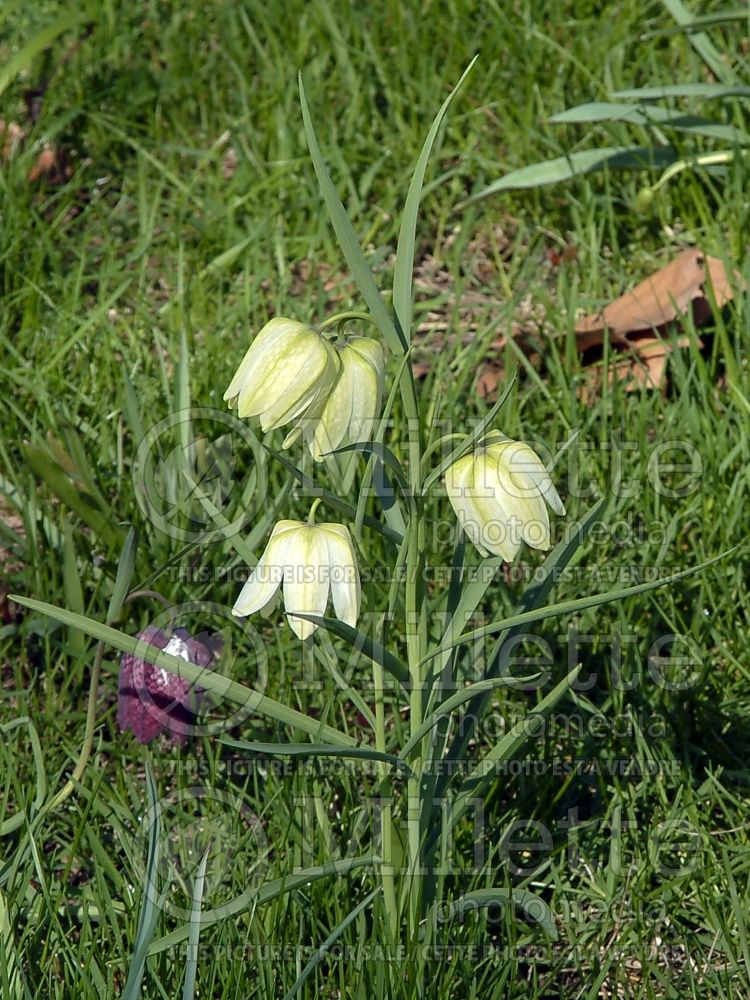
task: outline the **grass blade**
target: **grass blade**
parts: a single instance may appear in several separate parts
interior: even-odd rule
[[[736,550],[736,546],[695,566],[655,580],[621,589],[566,601],[529,611],[468,632],[431,652],[423,659],[422,663],[458,645],[478,639],[487,635],[496,634],[510,628],[570,613],[574,613],[650,591],[697,573],[715,564]]]
[[[185,977],[182,995],[182,1000],[193,1000],[195,993],[200,938],[202,901],[204,890],[206,869],[211,845],[209,845],[204,852],[197,871],[192,897],[190,926],[186,958]]]
[[[470,197],[457,206],[457,210],[504,190],[530,188],[557,183],[605,168],[629,168],[633,169],[662,168],[669,166],[679,158],[677,153],[671,146],[620,146],[578,151],[554,159],[543,161],[512,171]]]
[[[357,285],[378,328],[392,351],[397,355],[402,354],[408,347],[401,332],[396,327],[378,289],[371,271],[367,263],[352,225],[332,181],[317,140],[306,99],[301,72],[299,78],[300,99],[305,133],[312,161],[337,239]]]
[[[367,855],[332,862],[304,869],[268,882],[258,888],[250,889],[223,905],[212,910],[203,911],[200,926],[204,928],[243,912],[252,906],[264,904],[315,881],[333,876],[340,877],[364,867],[380,864],[380,858],[374,855]],[[169,949],[189,937],[191,924],[185,924],[153,942],[149,949],[149,954],[156,954]]]
[[[312,622],[341,638],[349,645],[352,650],[363,652],[370,660],[383,668],[402,684],[407,686],[409,679],[408,669],[397,657],[375,640],[371,639],[364,633],[337,619],[297,612],[295,616]]]
[[[370,893],[337,925],[311,958],[294,984],[285,995],[284,1000],[292,1000],[318,965],[328,952],[331,947],[346,929],[370,903],[381,890],[380,885]]]
[[[367,747],[355,747],[351,748],[322,744],[303,744],[238,741],[223,737],[220,742],[227,746],[254,753],[284,756],[317,757],[339,757],[377,761],[386,763],[398,770],[411,774],[411,770],[403,758]]]
[[[82,12],[67,12],[59,17],[36,34],[23,48],[7,61],[0,71],[0,94],[2,94],[16,76],[27,68],[37,55],[60,35],[81,22],[85,16]]]
[[[432,124],[424,143],[411,179],[402,215],[394,266],[393,289],[393,307],[407,346],[411,339],[412,304],[412,290],[416,225],[426,170],[436,136],[453,99],[460,89],[477,60],[477,55],[471,61],[456,85],[443,103]]]
[[[695,32],[688,30],[688,36],[689,42],[717,79],[726,85],[735,83],[735,74],[727,64],[718,50],[703,31]],[[669,13],[680,26],[690,30],[694,18],[680,0],[661,0]]]
[[[500,904],[503,908],[509,904],[522,910],[529,919],[540,925],[551,940],[557,941],[558,935],[550,910],[541,898],[525,890],[495,887],[468,893],[451,902],[442,909],[440,920],[444,921],[468,912]]]
[[[147,860],[146,883],[144,890],[133,956],[131,961],[127,979],[122,994],[123,1000],[139,1000],[149,946],[153,937],[161,911],[161,906],[164,897],[156,899],[154,894],[157,887],[161,847],[160,841],[161,829],[159,806],[155,782],[150,765],[146,764],[146,773],[149,808],[148,813],[152,820],[150,824]]]

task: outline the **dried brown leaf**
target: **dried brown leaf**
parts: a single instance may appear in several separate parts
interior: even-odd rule
[[[708,298],[708,286],[710,281],[717,307],[721,308],[732,299],[733,293],[724,265],[719,259],[705,255],[698,247],[685,251],[669,263],[600,311],[581,319],[575,326],[578,350],[582,352],[602,344],[605,330],[609,330],[615,346],[628,344],[630,335],[639,331],[663,331],[667,325],[685,313],[692,304],[698,307],[695,313],[696,322],[704,321],[710,313]]]

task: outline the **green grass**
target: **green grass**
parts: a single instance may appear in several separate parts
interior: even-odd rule
[[[477,910],[433,929],[434,959],[424,963],[418,941],[389,953],[378,897],[354,916],[302,987],[300,996],[409,997],[419,979],[428,997],[730,997],[750,992],[748,795],[750,788],[749,622],[747,525],[750,401],[748,301],[742,293],[694,347],[671,356],[669,393],[625,393],[616,386],[589,403],[577,391],[585,379],[572,339],[576,310],[597,308],[687,245],[697,244],[746,273],[747,162],[719,174],[686,172],[666,188],[647,217],[630,208],[644,177],[628,174],[595,175],[555,188],[505,194],[456,213],[455,205],[508,170],[607,139],[602,128],[544,124],[550,115],[615,89],[706,78],[700,58],[683,35],[648,33],[673,24],[660,4],[621,3],[612,17],[592,3],[288,4],[113,4],[101,1],[87,8],[89,29],[68,30],[3,91],[1,115],[30,129],[25,148],[3,167],[0,248],[3,407],[0,430],[2,588],[105,621],[128,525],[140,533],[131,587],[145,584],[176,604],[197,600],[230,607],[247,570],[229,542],[193,545],[157,530],[136,503],[132,474],[139,442],[154,423],[186,405],[217,407],[251,335],[274,312],[317,321],[342,308],[362,308],[323,207],[304,139],[296,76],[300,68],[323,153],[381,286],[388,287],[401,209],[414,163],[435,112],[476,52],[480,59],[451,109],[430,166],[418,236],[417,357],[431,365],[420,391],[445,430],[468,429],[487,409],[474,390],[475,375],[495,340],[521,321],[538,348],[534,362],[500,351],[521,373],[501,426],[507,434],[556,449],[578,432],[555,470],[572,524],[597,495],[612,494],[606,528],[585,546],[552,595],[556,602],[686,568],[737,545],[733,554],[697,577],[568,619],[549,619],[518,652],[537,657],[543,640],[555,682],[580,658],[589,685],[558,706],[545,732],[525,745],[518,773],[500,777],[485,801],[483,818],[458,830],[447,895],[494,886],[524,886],[547,901],[559,939],[508,910]],[[202,906],[210,909],[301,868],[371,853],[373,771],[353,765],[330,775],[233,769],[210,734],[181,750],[159,741],[144,749],[116,726],[117,652],[104,650],[92,759],[71,798],[35,822],[45,789],[27,725],[3,732],[0,757],[0,997],[120,997],[132,971],[148,908],[148,767],[164,807],[161,861],[151,856],[151,878],[167,880],[170,856],[195,867],[211,841]],[[197,951],[196,996],[284,997],[315,951],[379,883],[371,864],[338,879],[312,881],[202,929]],[[95,644],[81,634],[3,602],[0,606],[0,725],[27,716],[38,734],[49,796],[63,785],[80,754]],[[288,628],[251,621],[268,656],[268,695],[369,740],[358,706],[340,699],[332,674],[301,658]],[[685,495],[663,496],[653,488],[654,447],[677,440],[699,458],[700,472]],[[185,940],[147,959],[143,996],[178,998],[190,968]],[[0,51],[6,61],[67,8],[47,2],[2,15]],[[255,468],[265,462],[271,499],[285,486],[287,471],[248,442],[233,472],[232,512],[241,514],[252,498]],[[500,690],[474,755],[536,701],[534,693]],[[25,179],[43,140],[65,150],[72,176],[59,186],[29,185]],[[153,941],[190,919],[192,889],[174,885]],[[694,666],[659,666],[654,643],[668,633],[690,637]],[[511,613],[522,587],[497,581],[475,625]],[[450,510],[435,489],[435,565],[450,566]],[[123,607],[115,625],[133,635],[163,609],[144,597]],[[365,611],[381,607],[388,587],[374,572],[393,550],[375,541]],[[282,741],[288,730],[255,716],[232,730],[243,739]],[[729,28],[710,33],[747,83],[747,61]],[[294,486],[277,516],[305,517],[310,497]],[[265,503],[246,515],[254,554],[262,551]],[[363,664],[339,665],[367,703],[372,688]],[[234,636],[238,679],[249,684],[250,639]],[[23,93],[47,82],[37,122],[27,122]],[[565,241],[577,249],[577,260],[551,267],[545,251]],[[461,669],[474,677],[483,649],[465,654]],[[735,102],[727,120],[747,125],[747,103]],[[538,561],[528,551],[519,564],[531,575]]]

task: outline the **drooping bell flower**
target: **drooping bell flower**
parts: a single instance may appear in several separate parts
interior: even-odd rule
[[[236,404],[239,417],[258,417],[263,433],[299,420],[318,418],[340,374],[341,362],[334,346],[317,331],[306,324],[279,316],[269,321],[255,337],[223,397],[231,406]],[[300,435],[301,427],[295,427],[284,442],[285,448]]]
[[[118,696],[118,724],[121,731],[131,730],[138,741],[146,745],[162,732],[166,730],[174,745],[184,746],[193,731],[203,695],[203,689],[187,680],[176,675],[133,654],[127,653],[121,657]],[[150,625],[137,635],[140,641],[209,670],[220,649],[221,641],[219,636],[208,636],[204,633],[192,638],[185,628],[177,628],[171,636]]]
[[[257,612],[269,615],[278,601],[279,591],[283,586],[284,609],[292,629],[300,639],[306,639],[317,629],[317,624],[298,617],[294,613],[323,616],[331,596],[336,617],[354,628],[359,614],[361,598],[360,580],[355,552],[348,529],[339,523],[314,524],[311,513],[309,521],[282,520],[276,524],[264,552],[241,592],[232,610],[233,615],[244,617]]]
[[[447,493],[462,529],[483,556],[496,555],[510,563],[519,551],[522,541],[534,549],[547,550],[550,546],[550,524],[547,505],[557,514],[564,515],[565,508],[542,461],[529,445],[506,438],[497,432],[491,432],[477,448],[451,465],[444,476]]]
[[[357,337],[347,341],[339,351],[342,367],[340,376],[329,395],[319,419],[315,421],[304,418],[305,437],[314,460],[320,461],[325,453],[333,451],[342,444],[351,444],[371,440],[380,409],[383,391],[385,362],[383,348],[379,342],[371,338]]]

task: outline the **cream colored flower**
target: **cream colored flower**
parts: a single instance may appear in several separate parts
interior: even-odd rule
[[[239,417],[259,417],[262,431],[269,431],[305,417],[318,417],[339,376],[342,365],[335,347],[313,328],[293,320],[279,317],[269,321],[253,341],[223,397],[232,405],[236,402]],[[298,435],[301,429],[295,428],[283,443],[286,448]]]
[[[383,390],[385,361],[382,347],[377,340],[360,337],[349,340],[340,351],[339,356],[342,363],[341,374],[326,402],[319,420],[314,421],[305,416],[305,436],[313,458],[319,462],[325,453],[333,451],[342,444],[351,444],[371,440],[375,424],[379,415]]]
[[[558,514],[564,515],[565,508],[541,460],[531,447],[492,432],[477,450],[457,460],[446,472],[445,481],[448,496],[463,530],[484,557],[494,553],[508,563],[514,559],[523,541],[533,548],[547,550],[550,546],[550,526],[547,504]]]
[[[268,615],[277,603],[279,589],[283,586],[284,607],[291,627],[299,638],[305,639],[317,629],[317,624],[295,616],[296,612],[324,616],[330,595],[336,616],[351,627],[356,627],[361,599],[360,581],[356,558],[349,531],[344,525],[333,523],[314,524],[309,521],[281,520],[274,528],[266,548],[242,590],[232,610],[233,615],[244,617],[257,612]]]

